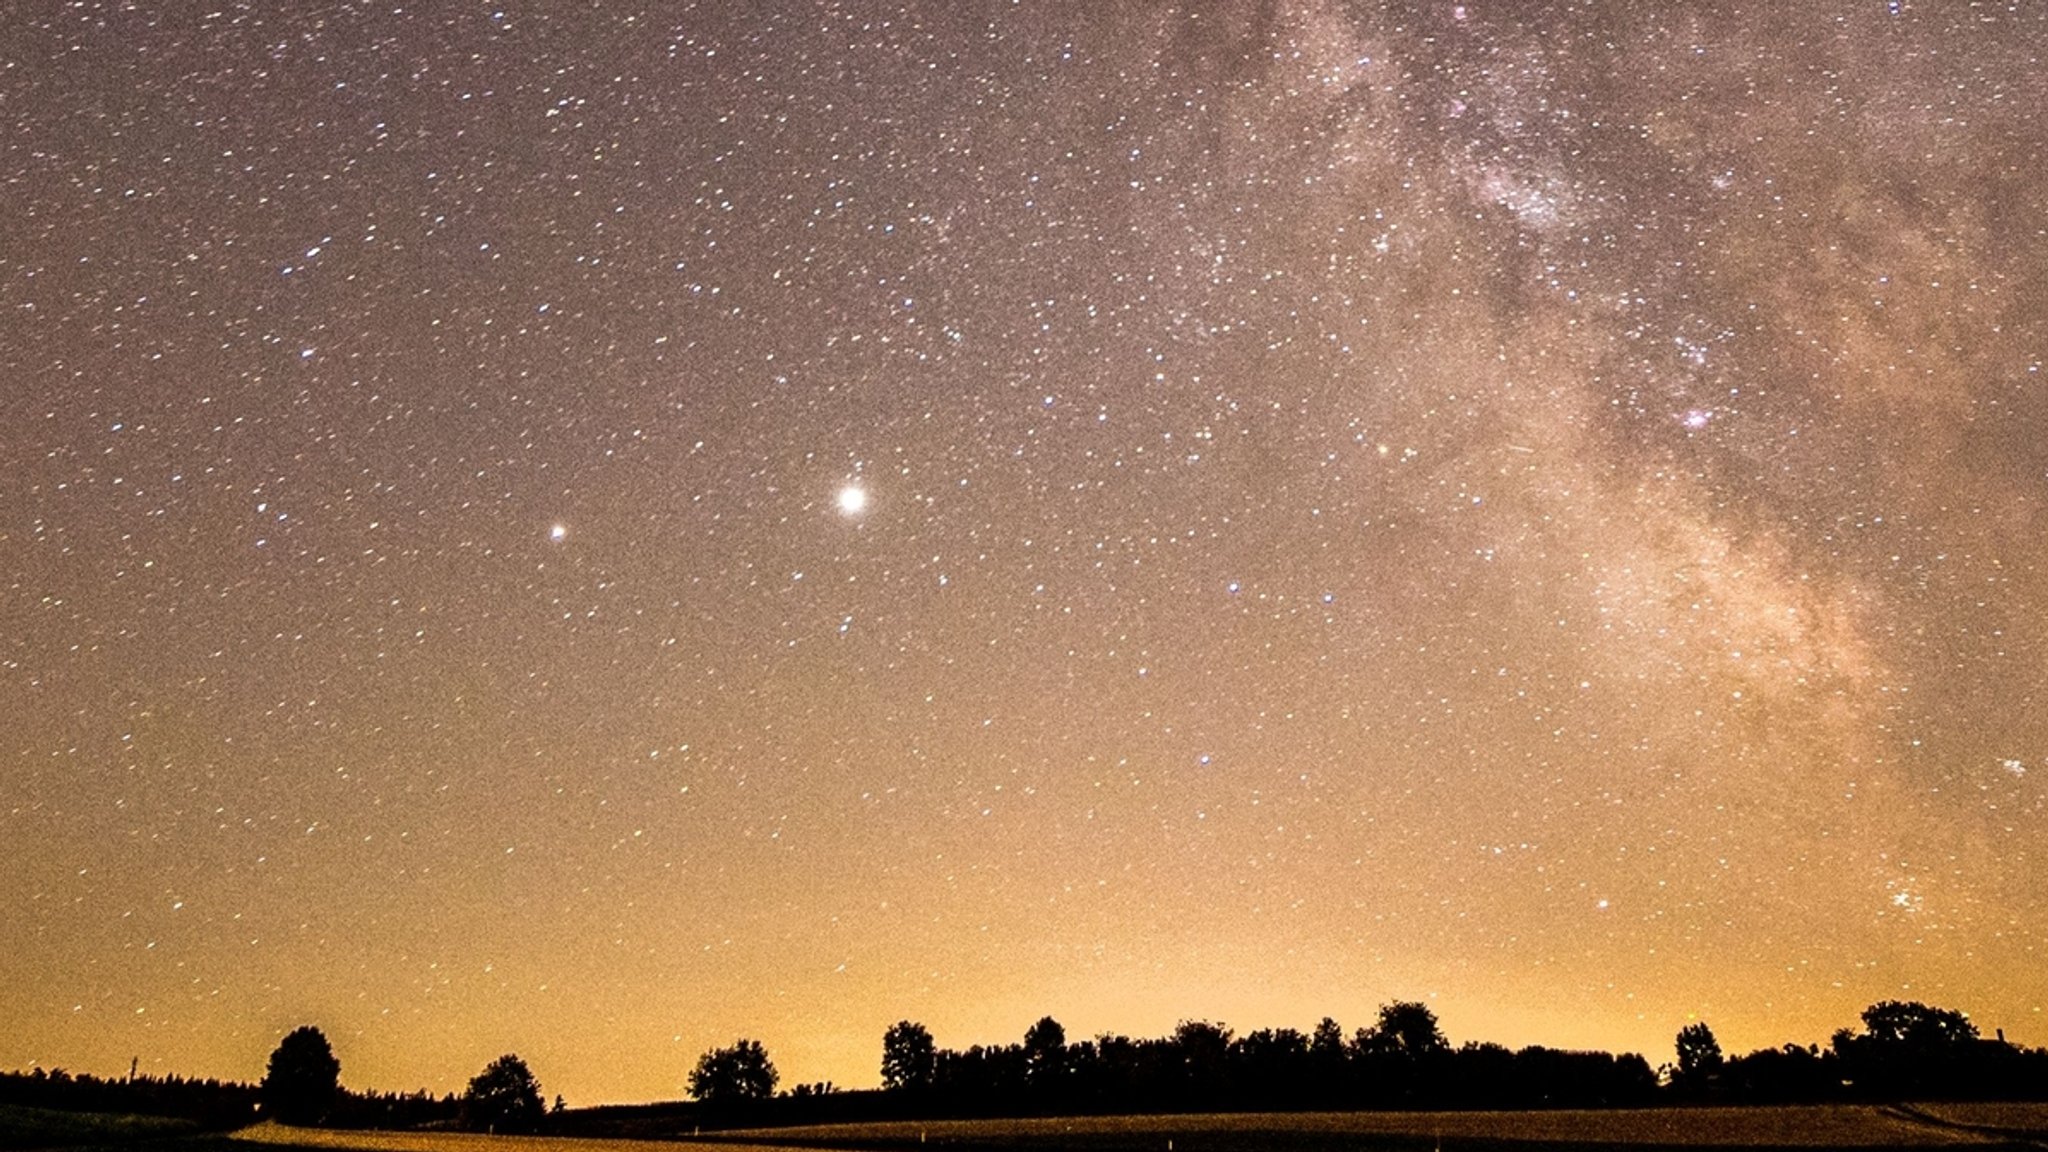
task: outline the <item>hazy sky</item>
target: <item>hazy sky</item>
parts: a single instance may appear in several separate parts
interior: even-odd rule
[[[0,1065],[254,1077],[285,1030],[322,1026],[352,1087],[453,1089],[508,1049],[573,1104],[676,1097],[698,1053],[743,1035],[765,1041],[785,1080],[875,1084],[884,1028],[907,1016],[949,1047],[1013,1040],[1049,1012],[1073,1035],[1166,1033],[1184,1016],[1252,1027],[1366,1024],[1384,1000],[1429,999],[1451,1037],[1669,1053],[1673,1032],[1700,1017],[1733,1049],[1822,1040],[1878,998],[1922,999],[2048,1044],[2048,67],[2048,8],[2036,3],[1005,2],[60,4],[35,0],[9,16],[0,74]]]

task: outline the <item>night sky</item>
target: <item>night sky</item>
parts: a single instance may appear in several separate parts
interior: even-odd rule
[[[1821,1041],[1875,999],[1923,999],[2038,1045],[2048,1028],[2048,9],[2037,3],[972,2],[27,4],[9,12],[0,70],[0,1066],[254,1077],[285,1030],[320,1025],[354,1088],[451,1090],[507,1050],[571,1103],[676,1098],[699,1052],[758,1037],[790,1082],[874,1085],[886,1026],[919,1019],[944,1047],[1012,1041],[1048,1012],[1073,1035],[1369,1022],[1383,1001],[1427,999],[1452,1038],[1635,1050],[1666,1062],[1678,1027],[1704,1018],[1730,1050]]]

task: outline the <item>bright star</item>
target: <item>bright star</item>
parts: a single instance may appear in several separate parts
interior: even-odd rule
[[[857,485],[850,484],[840,489],[837,496],[837,503],[840,510],[847,515],[856,515],[864,511],[868,502],[868,495],[865,490]]]
[[[558,523],[552,526],[549,533],[549,537],[553,541],[559,542],[565,539],[567,534],[567,530],[565,525]]]

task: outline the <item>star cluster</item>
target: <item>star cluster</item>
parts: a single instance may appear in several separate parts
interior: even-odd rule
[[[283,1031],[320,1023],[356,1087],[449,1089],[508,1049],[574,1103],[674,1097],[704,1047],[757,1035],[791,1080],[873,1084],[882,1030],[908,1016],[949,1046],[1011,1039],[1048,1011],[1073,1033],[1161,1033],[1195,1015],[1246,1027],[1364,1021],[1389,998],[1429,999],[1453,1038],[1667,1052],[1678,1026],[1705,1017],[1733,1049],[1821,1039],[1876,998],[1938,1001],[2033,1044],[2044,1032],[2048,743],[2048,180],[2048,11],[2029,3],[1878,4],[793,2],[654,6],[141,4],[30,4],[0,55],[0,696],[0,1063],[253,1077]]]

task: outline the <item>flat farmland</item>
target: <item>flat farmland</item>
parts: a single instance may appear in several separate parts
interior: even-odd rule
[[[732,1144],[713,1144],[705,1141],[580,1138],[549,1136],[494,1136],[475,1133],[308,1129],[265,1123],[233,1132],[233,1138],[245,1144],[283,1148],[358,1150],[362,1152],[731,1152]],[[816,1152],[813,1148],[765,1140],[747,1142],[755,1152]]]
[[[469,1134],[309,1131],[263,1125],[236,1134],[245,1141],[302,1147],[390,1152],[703,1152],[740,1146],[758,1152],[792,1152],[797,1149],[869,1152],[940,1148],[955,1152],[1026,1152],[1074,1149],[1086,1152],[1432,1152],[1436,1149],[1559,1152],[1564,1149],[1776,1148],[1812,1152],[1824,1149],[1983,1148],[2028,1146],[2048,1125],[2048,1105],[1945,1105],[1911,1109],[1868,1106],[1769,1107],[1517,1112],[1235,1114],[873,1123],[736,1131],[672,1141],[486,1136]]]
[[[1882,1107],[1817,1106],[1510,1112],[1240,1114],[1106,1117],[842,1125],[720,1134],[719,1141],[760,1140],[857,1152],[937,1146],[960,1152],[1037,1149],[1084,1149],[1093,1152],[1214,1152],[1457,1149],[1471,1150],[1520,1147],[1745,1148],[1831,1149],[1980,1147],[2011,1142],[2011,1136]]]
[[[1957,1126],[2035,1141],[2048,1140],[2048,1103],[2006,1102],[1965,1102],[1915,1105],[1901,1109],[1936,1123]]]
[[[128,1146],[143,1141],[154,1141],[197,1132],[197,1124],[161,1117],[104,1113],[82,1113],[0,1104],[0,1149],[24,1149],[57,1146]]]

